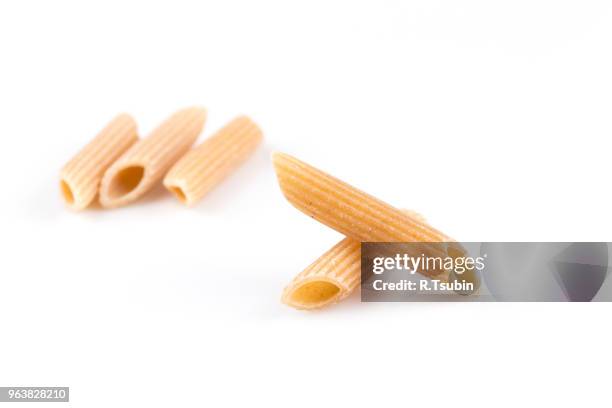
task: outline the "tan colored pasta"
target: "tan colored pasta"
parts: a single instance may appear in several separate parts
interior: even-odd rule
[[[347,236],[359,242],[444,242],[450,240],[447,236],[421,221],[409,217],[400,210],[337,179],[287,154],[274,153],[273,162],[281,190],[290,203],[309,216]],[[439,245],[425,245],[430,256],[446,256],[446,251]],[[428,271],[429,275],[444,280],[449,276],[446,271]]]
[[[273,162],[281,190],[290,203],[309,216],[338,231],[357,242],[423,242],[422,249],[430,256],[447,257],[465,257],[466,251],[460,244],[422,221],[402,213],[402,211],[339,180],[291,156],[281,153],[274,153]],[[422,271],[425,276],[443,281],[461,280],[473,283],[475,289],[473,293],[480,287],[480,277],[475,270],[466,271],[459,277],[449,270]],[[448,245],[427,245],[427,243],[439,243],[448,241]]]
[[[351,238],[363,242],[442,242],[449,240],[447,236],[421,221],[411,218],[398,209],[339,180],[287,154],[275,153],[272,158],[282,192],[291,204],[306,214]]]
[[[361,272],[361,243],[350,238],[344,238],[295,277],[283,291],[282,302],[297,309],[304,309],[309,310],[321,308],[338,302],[346,298],[356,289],[360,282]],[[404,210],[407,216],[425,222],[422,216],[412,211]]]
[[[182,202],[189,206],[194,204],[202,198],[234,170],[247,160],[262,140],[262,133],[256,124],[246,116],[241,116],[232,121],[198,146],[191,150],[173,166],[164,179],[164,186]]]
[[[193,144],[202,130],[206,117],[206,110],[199,108],[189,108],[177,112],[165,121],[146,138],[138,142],[120,157],[105,173],[101,183],[100,192],[100,202],[105,207],[117,207],[134,201],[151,189],[155,183],[159,181],[168,170]]]
[[[114,161],[138,140],[136,121],[128,114],[120,114],[113,119],[96,137],[72,158],[62,169],[60,175],[60,188],[65,203],[74,210],[82,210],[89,206],[95,199],[103,174]]]

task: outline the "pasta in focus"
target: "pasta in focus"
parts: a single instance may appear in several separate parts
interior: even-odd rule
[[[360,283],[361,273],[361,243],[350,238],[344,238],[295,277],[283,291],[282,302],[297,309],[311,310],[321,308],[341,301],[350,295]],[[412,211],[404,210],[407,216],[425,222],[422,216]]]

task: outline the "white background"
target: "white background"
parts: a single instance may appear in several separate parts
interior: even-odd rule
[[[455,406],[610,406],[610,304],[361,304],[357,297],[318,313],[297,312],[279,303],[281,291],[294,275],[342,237],[292,208],[278,190],[269,157],[273,150],[287,151],[395,205],[419,211],[435,226],[459,240],[498,240],[611,241],[609,140],[612,134],[612,4],[606,1],[308,1],[167,1],[3,1],[0,7],[0,141],[2,181],[0,207],[0,385],[70,386],[73,407],[139,406]],[[250,161],[194,209],[185,208],[159,188],[133,206],[111,211],[70,212],[63,207],[58,190],[58,169],[119,111],[133,113],[144,136],[176,109],[192,105],[209,108],[206,136],[237,114],[249,114],[265,131],[265,144]]]

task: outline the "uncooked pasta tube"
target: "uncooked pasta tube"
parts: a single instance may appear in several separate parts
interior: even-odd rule
[[[309,216],[353,239],[363,242],[445,242],[448,237],[425,223],[409,217],[400,210],[337,179],[287,154],[275,153],[272,158],[282,192],[291,204]]]
[[[325,253],[294,278],[288,286],[283,290],[282,302],[297,309],[304,309],[308,310],[321,308],[338,302],[349,296],[360,283],[361,271],[361,242],[346,237]],[[415,212],[403,210],[410,217],[424,222],[423,218]]]
[[[164,186],[182,202],[188,205],[193,205],[202,198],[250,156],[262,140],[262,134],[257,125],[246,116],[241,116],[232,121],[198,146],[191,150],[172,167],[164,179]]]
[[[154,183],[158,182],[168,170],[193,144],[202,130],[206,117],[206,110],[199,108],[188,108],[174,114],[153,131],[151,135],[135,144],[112,165],[105,173],[101,183],[100,192],[100,202],[105,207],[116,207],[130,203],[140,197],[153,187]]]
[[[115,160],[137,141],[137,124],[129,114],[121,114],[116,117],[87,145],[65,165],[61,171],[60,187],[64,200],[69,207],[76,210],[81,210],[90,205],[97,195],[100,182],[104,173]]]
[[[291,204],[306,214],[352,239],[361,242],[422,242],[424,248],[430,256],[446,257],[446,250],[440,245],[427,245],[426,243],[449,241],[447,236],[428,225],[404,214],[398,209],[339,180],[287,154],[275,153],[272,159],[282,192]],[[441,270],[426,270],[428,276],[443,280],[448,278],[448,272]]]

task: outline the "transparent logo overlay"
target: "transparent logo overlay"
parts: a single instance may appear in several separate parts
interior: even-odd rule
[[[398,243],[376,243],[366,242],[361,244],[361,301],[368,302],[442,301],[612,301],[612,279],[607,279],[612,269],[608,266],[610,243],[583,242],[575,243],[530,242]]]

